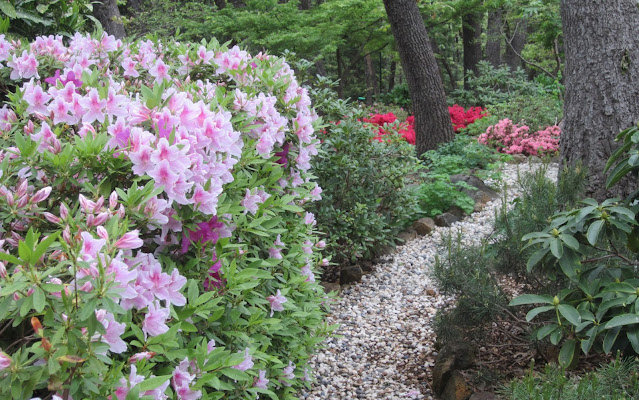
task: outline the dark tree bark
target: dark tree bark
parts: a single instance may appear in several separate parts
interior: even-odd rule
[[[519,19],[519,20],[505,24],[506,47],[505,52],[505,63],[513,70],[514,70],[523,65],[520,56],[527,40],[527,20],[523,19]]]
[[[229,0],[232,5],[236,8],[245,8],[246,6],[244,0]]]
[[[457,79],[453,70],[445,54],[442,53],[436,41],[432,37],[430,40],[431,47],[433,51],[436,56],[436,60],[440,62],[449,79],[450,85],[451,90],[457,90]]]
[[[365,57],[365,75],[367,88],[366,93],[366,105],[372,105],[375,95],[379,94],[379,87],[377,83],[372,57],[369,53]]]
[[[299,7],[298,5],[299,10],[310,10],[311,8],[311,0],[300,0]]]
[[[454,135],[450,118],[447,107],[443,85],[438,66],[431,48],[427,32],[415,0],[384,0],[384,4],[395,40],[410,92],[415,118],[416,144],[416,152],[418,156],[431,149],[435,149],[438,145],[452,140]]]
[[[639,10],[635,0],[561,0],[561,11],[565,50],[565,78],[566,94],[564,106],[565,116],[561,142],[561,160],[571,165],[580,160],[589,169],[588,194],[599,200],[607,197],[628,195],[636,185],[629,182],[618,184],[610,191],[606,191],[603,170],[606,161],[618,146],[613,140],[620,131],[635,124],[639,118],[639,47],[636,42],[639,35]]]
[[[218,9],[221,10],[225,8],[226,6],[226,0],[215,0],[215,3]]]
[[[115,0],[101,0],[93,3],[93,13],[96,19],[100,21],[105,32],[116,37],[117,39],[121,39],[125,37],[125,32],[123,24],[121,22],[121,16]]]
[[[392,60],[389,67],[390,71],[389,78],[388,87],[388,91],[391,92],[394,88],[395,84],[396,68],[396,61]]]
[[[499,10],[490,11],[488,15],[486,52],[486,58],[495,68],[502,64],[501,55],[501,44],[503,39],[501,35],[502,27],[502,9],[497,9]]]
[[[345,82],[344,81],[345,79],[343,71],[343,62],[341,52],[339,48],[337,48],[336,51],[336,56],[337,72],[339,83],[338,81],[338,86],[337,90],[339,98],[344,98],[344,86]]]
[[[482,14],[476,11],[467,14],[463,16],[462,21],[463,58],[464,78],[464,88],[468,90],[469,89],[468,82],[468,71],[472,71],[477,77],[478,65],[482,58],[481,37],[481,26]]]

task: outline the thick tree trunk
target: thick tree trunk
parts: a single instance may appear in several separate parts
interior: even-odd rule
[[[390,64],[390,70],[388,87],[388,91],[391,92],[394,88],[395,84],[396,68],[396,61],[392,60]]]
[[[482,15],[477,12],[472,12],[465,15],[462,19],[463,58],[464,78],[464,87],[467,91],[469,89],[468,82],[469,71],[472,71],[475,76],[477,76],[478,68],[478,64],[482,59],[481,36],[481,23]]]
[[[366,105],[372,105],[375,95],[379,94],[379,87],[377,83],[372,57],[369,53],[365,57],[365,75],[367,88],[366,91]]]
[[[499,10],[490,11],[488,15],[487,33],[486,52],[486,58],[495,68],[502,64],[501,55],[501,44],[503,39],[501,35],[502,25],[502,9],[497,9]]]
[[[507,22],[505,32],[506,38],[505,61],[512,71],[522,66],[522,62],[520,56],[527,40],[527,20],[521,19],[516,21],[508,23]]]
[[[215,0],[215,3],[219,10],[221,10],[225,8],[226,6],[226,0]]]
[[[125,32],[123,24],[121,22],[121,16],[115,0],[102,0],[93,2],[93,13],[96,19],[100,21],[105,32],[116,37],[117,39],[121,39],[125,37]]]
[[[617,185],[608,193],[605,189],[605,178],[603,171],[606,161],[618,146],[613,140],[620,131],[635,124],[639,118],[639,47],[636,42],[639,35],[639,11],[635,0],[561,0],[561,13],[564,35],[565,57],[565,79],[566,93],[564,105],[564,124],[561,142],[561,160],[571,165],[580,160],[589,169],[588,194],[599,200],[612,196],[624,196],[630,193],[636,184],[628,181]]]
[[[438,66],[429,41],[427,32],[415,0],[384,0],[384,4],[395,40],[410,92],[415,117],[416,147],[417,156],[428,150],[435,149],[438,145],[452,140],[454,136],[452,126],[447,107],[443,85]]]

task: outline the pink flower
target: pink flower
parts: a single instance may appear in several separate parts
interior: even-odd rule
[[[168,320],[171,311],[167,308],[161,308],[160,304],[156,301],[148,306],[148,311],[142,325],[142,330],[145,334],[149,334],[151,336],[156,336],[166,332],[170,329],[166,324],[167,318]]]
[[[12,363],[12,360],[10,356],[4,352],[0,352],[0,370],[2,370],[6,369],[10,367]]]
[[[81,254],[90,258],[91,259],[95,259],[98,253],[106,243],[106,240],[102,239],[94,239],[90,233],[86,232],[82,232],[81,235],[83,242],[82,243]]]
[[[316,225],[316,222],[314,214],[309,212],[306,212],[304,221],[305,223],[305,224],[313,226]]]
[[[253,387],[258,387],[263,389],[267,389],[267,386],[270,380],[265,377],[267,371],[263,370],[259,370],[259,374],[257,379],[256,377],[254,380]]]
[[[295,379],[294,371],[296,367],[292,362],[290,360],[288,366],[283,369],[283,377],[287,379],[287,380],[291,380]],[[291,383],[285,381],[281,381],[284,385],[285,386],[291,386]]]
[[[148,352],[144,351],[146,352],[141,352],[137,353],[130,357],[128,361],[132,364],[144,359],[150,359],[156,355],[156,353],[154,352]]]
[[[270,315],[272,318],[274,311],[282,311],[284,310],[283,303],[287,302],[287,299],[283,296],[281,294],[280,290],[278,289],[276,293],[276,295],[268,296],[267,299],[269,302],[271,307],[271,311]]]
[[[139,73],[135,68],[137,63],[130,58],[131,57],[127,57],[122,61],[121,66],[123,67],[124,71],[123,75],[128,76],[134,78],[139,77]]]
[[[155,83],[162,83],[162,81],[171,79],[168,73],[170,67],[161,60],[157,60],[154,66],[149,70],[149,74],[155,78]]]
[[[244,353],[245,357],[243,361],[239,364],[232,367],[233,368],[241,371],[245,371],[253,367],[254,363],[253,364],[252,358],[249,354],[249,348],[246,348]]]
[[[114,353],[124,353],[127,349],[126,343],[121,338],[125,331],[126,325],[125,323],[120,323],[116,322],[112,313],[106,312],[99,312],[105,310],[96,310],[96,315],[98,320],[105,328],[106,332],[102,337],[103,341],[110,345],[109,350]]]
[[[133,230],[133,231],[125,233],[122,237],[115,242],[114,246],[119,249],[136,249],[140,247],[145,243],[139,238],[139,230]]]
[[[46,104],[52,97],[43,91],[41,85],[25,85],[23,99],[28,103],[27,112],[32,113],[40,113],[46,115],[48,110],[47,109]]]
[[[107,99],[101,99],[97,90],[98,89],[92,88],[86,97],[84,97],[79,100],[79,104],[83,107],[85,112],[81,121],[86,124],[91,122],[97,121],[101,123],[104,122],[105,116],[103,111],[107,104]]]

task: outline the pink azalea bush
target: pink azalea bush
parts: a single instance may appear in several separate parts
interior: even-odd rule
[[[119,399],[255,398],[257,394],[290,396],[309,380],[305,366],[309,355],[330,329],[322,324],[323,291],[315,281],[314,270],[322,262],[317,249],[323,246],[314,233],[314,218],[302,206],[321,197],[321,190],[311,179],[309,162],[316,153],[315,116],[307,95],[284,60],[263,53],[253,56],[236,47],[228,49],[215,42],[196,44],[143,41],[127,44],[106,35],[94,38],[77,33],[66,45],[60,37],[39,37],[32,43],[11,42],[0,35],[0,78],[16,88],[0,111],[0,332],[0,398]]]
[[[520,154],[536,156],[557,152],[559,149],[559,141],[561,130],[558,126],[550,126],[543,130],[531,133],[528,126],[518,126],[508,119],[503,119],[493,126],[488,127],[487,131],[478,137],[479,143],[492,147],[503,153],[510,154]]]

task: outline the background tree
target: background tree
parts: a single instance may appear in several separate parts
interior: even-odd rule
[[[99,20],[102,26],[107,33],[114,36],[119,39],[122,39],[126,35],[124,27],[121,21],[121,17],[116,0],[101,0],[93,2],[93,6],[94,16]]]
[[[584,1],[578,0],[561,0],[561,16],[563,25],[566,61],[565,78],[566,91],[564,107],[565,120],[561,143],[561,161],[571,164],[581,160],[590,172],[587,192],[599,200],[609,195],[624,196],[632,189],[627,183],[618,185],[609,193],[605,193],[603,168],[608,158],[618,146],[613,139],[622,130],[636,123],[639,116],[639,48],[636,43],[639,32],[639,12],[636,1],[628,0]]]
[[[408,85],[413,105],[413,111],[415,116],[416,150],[418,156],[428,150],[435,149],[439,144],[447,142],[453,139],[453,130],[447,107],[445,94],[439,71],[417,3],[413,0],[384,0],[384,4],[396,43]]]

